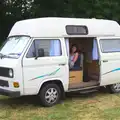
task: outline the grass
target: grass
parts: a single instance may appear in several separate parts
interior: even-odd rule
[[[0,96],[0,120],[119,120],[120,118],[120,94],[110,94],[105,91],[101,91],[103,92],[99,92],[90,94],[83,95],[77,94],[69,94],[67,98],[59,104],[53,107],[49,108],[45,108],[40,106],[37,97],[29,97],[15,98],[15,99],[3,96]]]

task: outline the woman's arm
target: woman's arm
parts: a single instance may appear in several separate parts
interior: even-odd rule
[[[76,53],[73,59],[74,64],[77,60],[78,58],[78,55],[80,54]]]

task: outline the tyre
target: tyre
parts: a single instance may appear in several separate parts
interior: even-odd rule
[[[53,84],[48,84],[43,87],[42,88],[40,91],[39,95],[41,103],[44,107],[50,107],[56,104],[60,101],[61,97],[61,91],[59,87],[57,86],[59,85]]]
[[[120,93],[120,83],[116,83],[118,84],[114,84],[107,86],[107,90],[108,89],[110,93]]]

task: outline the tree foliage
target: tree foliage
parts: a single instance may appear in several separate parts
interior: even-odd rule
[[[19,20],[31,18],[42,17],[52,16],[53,17],[57,16],[60,17],[69,17],[94,18],[98,18],[103,19],[103,18],[107,19],[111,19],[115,20],[119,22],[120,21],[120,17],[119,12],[120,14],[120,7],[119,9],[120,4],[120,0],[79,0],[0,0],[0,38],[1,40],[5,39],[9,31],[15,22]]]

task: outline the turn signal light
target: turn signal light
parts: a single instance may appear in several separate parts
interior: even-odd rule
[[[13,82],[13,86],[16,88],[19,88],[19,83],[17,82]]]

